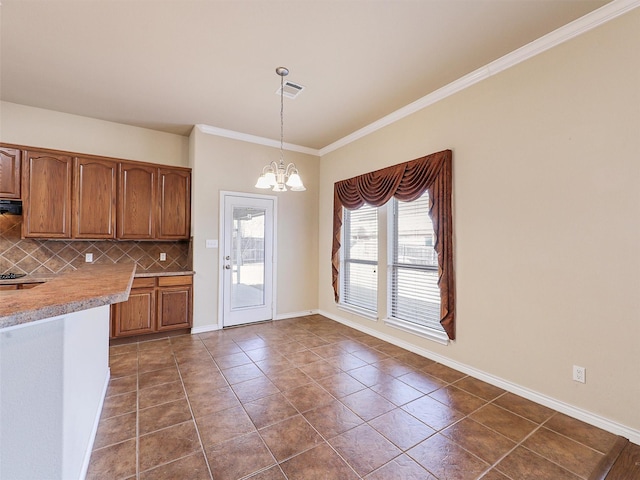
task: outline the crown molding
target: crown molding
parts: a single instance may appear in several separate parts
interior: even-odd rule
[[[231,130],[224,129],[204,124],[197,124],[196,128],[205,134],[223,137],[242,141],[280,149],[280,141],[271,139],[248,134]],[[316,156],[320,157],[319,150],[307,147],[283,142],[283,148],[284,150],[297,152]]]
[[[400,120],[494,75],[533,57],[629,12],[640,6],[640,0],[615,0],[586,15],[536,40],[482,67],[398,110],[366,126],[319,150],[319,155],[323,156]]]
[[[640,0],[614,0],[609,3],[590,13],[545,35],[522,47],[458,79],[404,107],[320,149],[316,149],[288,143],[283,144],[283,149],[321,157],[394,123],[494,75],[527,60],[629,12],[640,6]],[[249,142],[276,148],[280,147],[279,141],[202,124],[195,125],[203,133]]]

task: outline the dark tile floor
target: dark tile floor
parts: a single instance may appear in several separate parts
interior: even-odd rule
[[[566,480],[587,479],[618,437],[363,333],[317,315],[214,332],[110,347],[111,377],[87,478],[92,479],[149,479],[214,480],[249,478],[256,480],[287,479],[365,479],[370,480],[403,479]]]

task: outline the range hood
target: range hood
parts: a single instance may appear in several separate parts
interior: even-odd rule
[[[0,214],[6,214],[22,215],[22,200],[10,200],[0,199]]]

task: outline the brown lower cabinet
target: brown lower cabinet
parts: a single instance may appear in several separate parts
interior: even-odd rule
[[[111,338],[148,334],[179,329],[190,328],[192,324],[192,283],[193,277],[189,275],[180,275],[176,276],[134,278],[128,301],[112,305],[111,310],[112,323]]]

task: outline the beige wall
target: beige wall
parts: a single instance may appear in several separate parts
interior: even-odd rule
[[[635,11],[480,83],[373,134],[324,156],[321,161],[319,272],[319,306],[322,312],[371,328],[500,379],[634,429],[640,439],[640,378],[637,372],[640,361],[640,58],[637,52],[640,38],[640,11]],[[337,309],[332,297],[330,263],[333,183],[338,180],[449,148],[454,151],[454,241],[457,284],[457,340],[446,347],[384,326],[382,320],[373,322]],[[587,368],[587,384],[572,382],[573,364]],[[381,291],[380,305],[386,304]]]
[[[1,142],[104,156],[178,166],[188,166],[188,137],[84,117],[6,102],[0,102],[0,138]]]
[[[278,201],[277,222],[277,296],[276,313],[278,317],[299,313],[306,313],[317,308],[318,276],[318,193],[319,161],[317,157],[294,152],[285,152],[285,160],[296,164],[307,189],[305,192],[288,192],[279,194],[254,188],[254,184],[264,165],[279,158],[278,149],[206,134],[194,127],[190,140],[190,159],[193,170],[193,258],[196,275],[194,281],[194,328],[219,327],[218,308],[219,249],[205,249],[205,239],[219,239],[219,203],[221,190],[227,191],[277,195]]]

